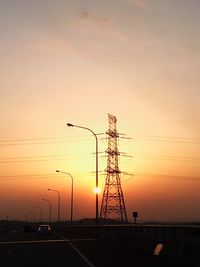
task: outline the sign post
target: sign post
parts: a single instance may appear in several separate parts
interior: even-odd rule
[[[138,216],[138,212],[136,211],[133,212],[134,223],[136,224],[136,219]]]

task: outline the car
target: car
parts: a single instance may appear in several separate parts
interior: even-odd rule
[[[39,226],[38,230],[38,234],[41,235],[45,235],[45,234],[49,235],[51,233],[51,229],[50,225],[46,224],[43,224]]]

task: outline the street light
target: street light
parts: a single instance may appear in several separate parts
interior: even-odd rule
[[[37,206],[34,206],[34,208],[39,208],[40,210],[40,221],[42,224],[42,208]]]
[[[73,221],[73,176],[69,173],[57,170],[55,171],[58,172],[69,175],[70,176],[72,181],[71,190],[71,223],[70,221],[71,225]]]
[[[58,195],[58,224],[60,221],[60,193],[56,190],[52,189],[48,189],[49,191],[53,191],[57,193]]]
[[[98,224],[98,212],[99,214],[98,209],[98,194],[99,194],[97,190],[98,188],[98,141],[97,136],[90,128],[74,125],[70,123],[67,123],[68,128],[69,127],[72,127],[81,128],[89,131],[92,132],[93,136],[94,135],[96,142],[96,224]]]
[[[51,221],[51,201],[46,199],[42,199],[44,198],[40,199],[49,203],[49,224]]]

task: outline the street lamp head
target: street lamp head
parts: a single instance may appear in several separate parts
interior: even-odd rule
[[[73,127],[74,125],[70,123],[67,123],[68,128],[69,127]]]

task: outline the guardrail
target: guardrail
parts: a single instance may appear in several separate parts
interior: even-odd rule
[[[174,261],[193,264],[200,264],[200,226],[188,225],[123,225],[107,225],[102,228],[102,233],[101,238],[110,242],[117,242],[124,246],[126,246],[136,251],[161,257],[173,260]]]
[[[7,233],[7,229],[4,228],[0,228],[0,235],[3,234]]]

